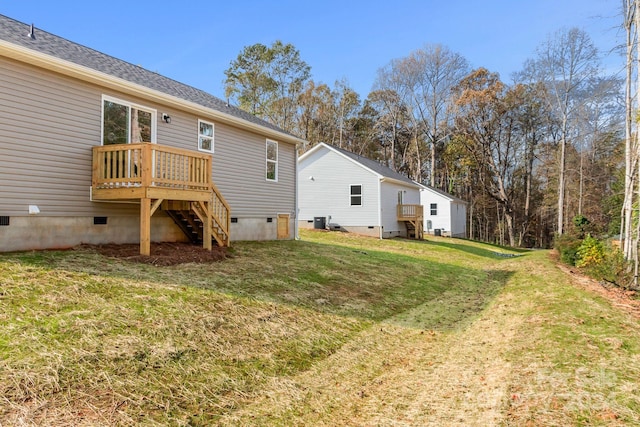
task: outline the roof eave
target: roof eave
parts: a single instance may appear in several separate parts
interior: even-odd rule
[[[418,190],[422,189],[421,188],[420,184],[413,182],[413,183],[388,177],[382,176],[383,177],[379,180],[382,182],[391,182],[403,185],[408,187],[412,187]]]
[[[295,144],[305,144],[304,140],[289,134],[271,129],[211,108],[164,93],[91,68],[87,67],[2,40],[0,40],[0,55],[25,63],[114,90],[126,92],[136,96],[163,104],[168,104],[174,108],[189,112],[206,116],[215,119],[220,122],[256,132],[268,137]]]

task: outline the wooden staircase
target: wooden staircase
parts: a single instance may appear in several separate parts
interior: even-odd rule
[[[177,209],[171,210],[162,208],[168,216],[172,219],[189,239],[193,243],[202,243],[204,234],[203,229],[203,224],[199,217],[190,209],[189,210],[183,209]]]
[[[207,208],[205,203],[196,201],[185,201],[167,200],[163,201],[162,208],[165,212],[178,226],[189,239],[192,243],[203,243],[206,239],[207,234],[210,234],[212,243],[224,247],[229,246],[230,242],[229,227],[230,229],[230,212],[226,203],[222,200],[217,198],[214,191],[210,204],[212,208],[211,219],[208,231],[205,227],[207,215]]]
[[[150,255],[151,245],[151,218],[158,209],[163,209],[178,225],[191,241],[201,241],[204,248],[210,250],[213,244],[226,247],[230,245],[230,207],[212,180],[212,156],[204,153],[147,142],[143,143],[116,144],[93,147],[91,201],[140,201],[140,255]]]
[[[423,215],[424,210],[422,205],[413,205],[397,204],[397,220],[405,224],[407,231],[407,237],[420,240],[424,239],[424,213]]]
[[[420,221],[404,221],[407,231],[407,237],[413,239],[417,239],[421,240],[425,238],[424,237],[423,223],[420,219]]]

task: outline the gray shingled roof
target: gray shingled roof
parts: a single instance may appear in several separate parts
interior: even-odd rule
[[[393,179],[415,185],[427,188],[437,193],[454,201],[467,204],[467,202],[441,190],[422,184],[420,184],[382,164],[376,161],[329,144],[326,145],[368,168],[372,170],[376,173],[384,177]]]
[[[287,135],[294,136],[287,132],[238,108],[229,105],[224,101],[206,92],[116,58],[57,36],[38,28],[34,30],[35,38],[28,37],[30,26],[0,14],[0,39],[29,49],[80,65],[142,86],[151,89],[206,107]]]
[[[376,161],[335,146],[328,144],[326,145],[330,147],[359,163],[378,174],[384,177],[407,183],[416,186],[421,185],[402,174]]]

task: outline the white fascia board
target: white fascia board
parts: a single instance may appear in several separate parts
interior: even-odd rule
[[[397,184],[401,185],[418,190],[422,190],[422,186],[414,181],[414,185],[411,184],[405,181],[399,180],[392,178],[387,177],[383,177],[379,180],[382,182],[388,182]]]
[[[327,145],[324,143],[319,143],[298,157],[298,162],[302,161],[317,151],[322,147]]]
[[[425,186],[422,186],[422,191],[427,191],[431,193],[442,197],[446,199],[450,202],[457,203],[461,203],[465,205],[466,205],[470,204],[468,202],[451,195],[448,193],[442,191],[434,190],[433,188]]]
[[[4,41],[0,39],[0,55],[87,82],[154,101],[158,103],[195,114],[213,118],[223,123],[250,130],[277,140],[294,144],[304,144],[306,141],[288,134],[279,132],[228,114],[155,90],[128,81],[81,65]]]

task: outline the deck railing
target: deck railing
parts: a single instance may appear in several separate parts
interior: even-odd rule
[[[424,218],[423,214],[424,210],[424,206],[417,204],[397,204],[397,217],[399,221],[408,221],[420,219]]]
[[[149,143],[135,143],[133,144],[118,144],[93,147],[93,162],[92,185],[95,189],[129,187],[152,187],[167,188],[179,190],[190,190],[209,191],[212,184],[211,175],[211,155]]]
[[[142,207],[142,200],[155,199],[157,204],[144,215],[148,220],[163,200],[177,200],[191,202],[191,209],[195,211],[204,224],[209,216],[210,222],[205,230],[222,246],[228,246],[230,242],[230,207],[212,180],[212,156],[207,154],[150,143],[135,143],[93,147],[92,184],[92,198],[99,200],[119,200],[140,198]],[[149,249],[147,240],[141,238],[141,253],[148,254]],[[150,221],[146,221],[146,227],[149,228]],[[150,234],[150,228],[145,230]],[[146,246],[142,249],[143,241]]]

